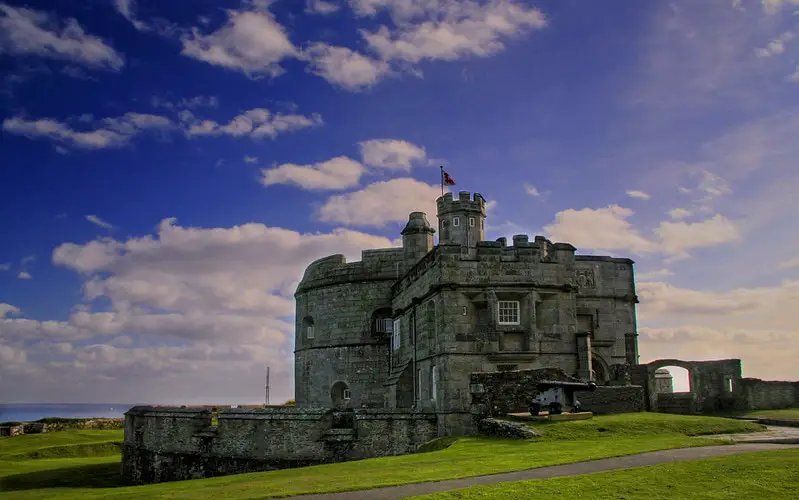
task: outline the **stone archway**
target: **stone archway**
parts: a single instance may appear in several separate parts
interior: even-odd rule
[[[330,393],[332,406],[335,408],[342,408],[348,405],[352,397],[350,388],[346,382],[342,381],[336,381],[331,387]]]
[[[596,382],[601,385],[607,382],[610,378],[610,371],[608,366],[604,359],[599,355],[595,352],[592,351],[592,379]]]

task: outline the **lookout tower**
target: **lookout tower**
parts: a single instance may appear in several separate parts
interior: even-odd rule
[[[430,225],[425,213],[420,212],[411,213],[407,224],[401,233],[403,243],[404,259],[411,266],[433,249],[434,244],[433,237],[435,231]]]
[[[460,191],[456,200],[451,192],[437,199],[437,208],[439,223],[439,245],[458,245],[476,248],[477,242],[485,240],[485,199],[478,193],[474,193],[473,198],[469,192]]]

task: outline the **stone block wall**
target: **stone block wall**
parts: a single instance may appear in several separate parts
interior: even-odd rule
[[[629,386],[598,386],[595,391],[583,391],[575,392],[575,395],[580,402],[583,408],[596,414],[612,414],[638,412],[645,411],[644,387],[627,385]]]
[[[659,393],[657,396],[657,404],[656,411],[664,413],[690,415],[698,412],[696,395],[692,393]]]
[[[799,407],[799,382],[783,381],[766,381],[754,378],[742,378],[739,382],[740,393],[744,408],[752,410],[770,409],[793,408]]]
[[[539,392],[536,383],[546,380],[577,381],[561,370],[554,368],[547,368],[543,369],[499,372],[471,373],[471,387],[472,413],[477,418],[504,416],[508,413],[527,411],[532,401]]]
[[[211,426],[211,410],[193,408],[135,407],[126,413],[122,463],[123,478],[129,484],[142,484],[216,476],[411,453],[421,444],[437,437],[437,419],[434,412],[364,410],[340,412],[324,408],[271,407],[254,409],[230,408],[219,411],[218,425]]]

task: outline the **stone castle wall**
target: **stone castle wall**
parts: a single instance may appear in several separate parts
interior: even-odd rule
[[[142,484],[199,478],[411,453],[420,445],[438,436],[436,414],[406,410],[365,410],[339,412],[328,409],[273,407],[253,409],[232,408],[220,410],[217,425],[212,425],[212,412],[207,408],[194,408],[134,407],[126,413],[122,463],[123,478],[129,484]]]
[[[799,381],[766,381],[754,378],[742,378],[739,382],[741,397],[747,409],[754,410],[773,409],[794,408],[799,407]]]
[[[544,380],[552,380],[577,382],[578,380],[555,368],[483,373],[471,373],[472,413],[478,418],[506,416],[508,413],[527,412],[532,401],[539,392],[536,384]],[[584,408],[598,414],[626,413],[643,411],[645,402],[643,388],[639,386],[598,386],[595,391],[576,391],[575,395]]]

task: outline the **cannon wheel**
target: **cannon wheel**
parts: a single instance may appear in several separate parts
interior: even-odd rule
[[[562,414],[562,408],[560,403],[554,402],[549,404],[549,408],[548,406],[550,416],[551,415]]]
[[[530,406],[529,411],[531,415],[531,416],[535,416],[539,415],[541,408],[540,404],[536,403],[534,403]]]

